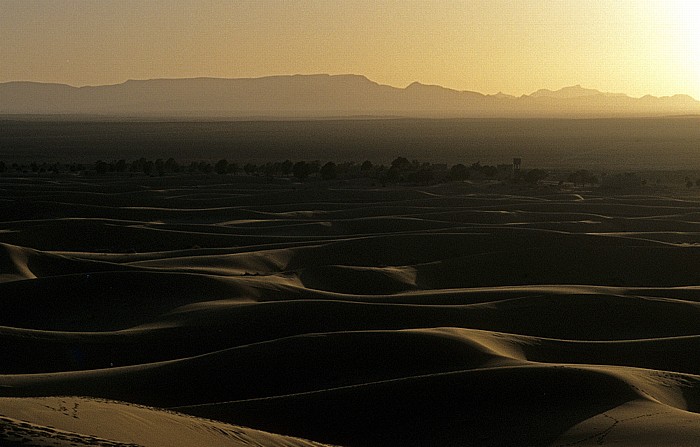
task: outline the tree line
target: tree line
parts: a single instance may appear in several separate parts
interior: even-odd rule
[[[0,160],[0,172],[51,174],[70,173],[78,175],[88,175],[103,176],[112,174],[158,176],[177,174],[243,175],[273,178],[293,178],[299,181],[311,179],[330,180],[336,179],[369,178],[377,180],[383,184],[390,183],[403,183],[426,184],[448,181],[481,180],[486,179],[520,181],[528,183],[536,183],[546,178],[549,173],[540,169],[532,169],[524,172],[514,170],[511,164],[495,165],[483,165],[479,162],[468,164],[459,163],[451,165],[410,160],[399,155],[389,165],[375,164],[369,160],[361,162],[343,162],[337,163],[330,161],[323,163],[317,160],[309,161],[302,160],[294,162],[290,160],[263,163],[259,164],[251,163],[240,164],[223,159],[214,162],[208,161],[192,161],[188,163],[180,163],[173,158],[163,159],[154,159],[141,158],[129,161],[123,159],[108,161],[99,160],[93,163],[52,163],[6,164]]]

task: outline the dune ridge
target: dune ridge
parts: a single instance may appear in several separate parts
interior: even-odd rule
[[[700,273],[694,268],[700,260],[700,200],[649,195],[605,196],[592,191],[523,190],[501,194],[469,183],[418,187],[358,188],[340,184],[260,186],[236,183],[200,188],[184,177],[158,189],[135,179],[120,182],[61,179],[51,182],[3,178],[0,194],[0,359],[0,442],[4,445],[80,445],[433,446],[696,445],[700,440],[700,331]]]

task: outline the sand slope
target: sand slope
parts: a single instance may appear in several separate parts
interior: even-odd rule
[[[0,398],[4,416],[0,417],[0,435],[4,445],[27,445],[44,446],[97,446],[114,447],[192,445],[210,445],[239,447],[263,445],[293,447],[323,446],[317,443],[267,433],[247,428],[126,403],[81,397],[44,397],[27,399]]]
[[[471,184],[371,189],[348,184],[278,185],[253,182],[194,184],[190,177],[158,179],[57,179],[51,182],[3,177],[0,195],[0,427],[1,445],[145,445],[307,446],[314,442],[347,446],[434,446],[697,445],[700,441],[700,270],[700,201],[653,196],[607,196],[539,190],[505,195]]]

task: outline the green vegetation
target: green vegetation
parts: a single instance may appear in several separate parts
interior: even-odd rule
[[[323,164],[317,160],[308,161],[302,160],[296,161],[268,162],[264,164],[245,163],[239,170],[239,164],[223,159],[216,161],[191,161],[189,165],[181,163],[172,158],[151,160],[144,158],[129,161],[122,159],[109,161],[99,160],[91,164],[40,163],[20,164],[14,163],[8,167],[4,162],[0,162],[0,173],[7,175],[37,175],[42,176],[71,175],[91,177],[120,176],[148,176],[153,177],[190,174],[220,176],[243,176],[263,177],[269,179],[292,179],[296,181],[324,181],[358,179],[363,178],[377,181],[383,185],[390,184],[403,184],[424,185],[456,181],[494,182],[536,184],[548,177],[548,172],[541,169],[535,169],[524,171],[514,170],[512,165],[503,164],[498,166],[482,165],[479,161],[468,166],[460,163],[451,166],[413,160],[409,161],[406,157],[398,156],[387,166],[382,164],[376,165],[367,159],[361,163],[351,162],[338,163],[330,161]]]
[[[398,155],[389,164],[380,164],[367,160],[359,162],[350,161],[290,160],[268,162],[259,164],[239,160],[234,162],[226,159],[181,162],[173,158],[100,160],[92,163],[41,163],[37,162],[21,163],[0,160],[0,177],[25,176],[45,177],[68,176],[93,178],[154,177],[193,176],[199,178],[208,177],[209,181],[254,178],[258,181],[275,181],[311,183],[320,182],[343,182],[351,180],[363,180],[374,185],[432,185],[450,182],[467,182],[472,184],[522,188],[530,188],[541,185],[566,189],[589,190],[594,189],[601,192],[637,191],[641,188],[652,188],[678,191],[683,189],[693,194],[700,189],[700,171],[645,171],[637,172],[593,171],[585,169],[564,170],[516,169],[510,164],[487,165],[479,162],[449,164],[427,162]]]
[[[321,160],[337,162],[370,160],[371,165],[362,168],[367,172],[373,165],[388,164],[396,157],[453,165],[461,163],[467,166],[478,160],[485,164],[509,163],[513,157],[522,157],[527,167],[545,167],[551,170],[572,172],[581,169],[600,170],[622,171],[661,170],[684,170],[700,165],[700,128],[697,117],[684,117],[644,119],[553,120],[549,119],[380,119],[273,121],[164,122],[148,121],[60,121],[50,118],[32,120],[0,117],[0,160],[22,163],[56,161],[63,163],[92,163],[96,160],[132,160],[141,158],[166,160],[171,156],[187,166],[193,161],[205,160],[214,163],[222,159],[259,165],[276,160]]]
[[[567,180],[575,185],[580,185],[584,187],[588,184],[590,185],[598,183],[598,178],[594,174],[587,170],[578,170],[578,171],[571,173]]]

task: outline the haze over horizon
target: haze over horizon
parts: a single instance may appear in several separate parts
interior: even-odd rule
[[[179,77],[134,78],[115,83],[76,85],[59,82],[48,82],[25,80],[5,81],[0,84],[27,83],[64,85],[76,88],[107,87],[119,86],[133,82],[162,81],[185,81],[206,79],[211,80],[259,80],[275,78],[304,77],[308,78],[321,76],[336,77],[353,77],[364,78],[371,82],[383,87],[390,87],[394,89],[404,90],[416,85],[428,87],[436,87],[457,92],[464,92],[477,93],[486,96],[519,98],[524,97],[552,96],[561,98],[578,97],[588,95],[627,96],[633,99],[638,99],[646,96],[661,97],[685,96],[696,100],[700,99],[687,94],[679,93],[658,96],[647,93],[637,96],[631,95],[623,91],[617,92],[604,91],[595,87],[579,83],[563,86],[559,88],[548,88],[544,87],[518,95],[513,95],[500,90],[496,93],[479,91],[461,90],[438,84],[426,84],[416,80],[406,85],[394,85],[377,82],[361,73],[340,73],[336,74],[326,73],[311,73],[307,74],[297,73],[289,74],[272,74],[263,76],[243,77],[224,77],[200,76],[187,78]]]
[[[514,117],[595,117],[700,115],[700,102],[687,95],[633,98],[626,95],[584,88],[579,85],[566,87],[555,91],[543,89],[518,97],[503,95],[485,95],[477,92],[452,90],[439,86],[413,83],[403,89],[377,83],[363,75],[312,75],[278,76],[255,78],[194,78],[138,80],[112,85],[77,88],[66,85],[23,82],[0,83],[0,115],[78,115],[147,117],[234,118],[323,118],[369,116],[493,118]]]
[[[700,99],[700,32],[694,24],[700,22],[700,4],[689,0],[674,0],[573,2],[568,0],[494,1],[364,1],[331,2],[318,0],[247,2],[215,1],[86,1],[82,0],[30,1],[7,0],[0,3],[0,59],[11,62],[0,65],[0,82],[27,81],[59,83],[77,86],[118,84],[130,79],[213,77],[218,78],[253,78],[274,75],[327,73],[332,74],[358,73],[378,83],[402,88],[414,82],[494,95],[499,91],[515,96],[579,84],[602,91],[624,93],[633,97],[684,94]]]

